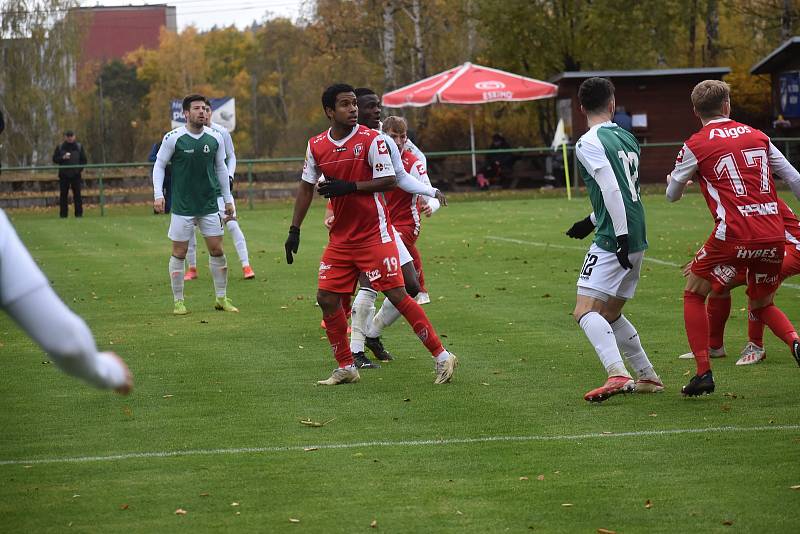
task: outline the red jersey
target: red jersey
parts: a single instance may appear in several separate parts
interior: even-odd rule
[[[788,205],[784,201],[779,198],[778,203],[779,210],[783,220],[784,226],[785,238],[787,243],[795,246],[800,251],[800,221]]]
[[[770,165],[770,140],[763,132],[726,118],[711,121],[687,140],[678,155],[672,178],[684,183],[697,174],[708,206],[715,220],[713,236],[720,240],[732,243],[753,243],[782,241],[784,237],[784,224],[780,213]]]
[[[302,180],[316,185],[320,177],[324,177],[352,182],[367,181],[395,174],[386,140],[378,132],[358,124],[348,136],[338,141],[331,138],[329,129],[309,139]],[[334,215],[334,221],[329,233],[330,244],[345,247],[360,247],[393,241],[386,204],[382,193],[357,193],[331,198]]]
[[[420,219],[417,200],[419,195],[406,192],[398,187],[386,193],[386,198],[392,223],[395,227],[403,227],[405,226],[414,227],[413,234],[418,236],[420,228]],[[418,159],[412,152],[403,151],[401,160],[407,173],[422,182],[422,178],[427,172],[423,162]]]

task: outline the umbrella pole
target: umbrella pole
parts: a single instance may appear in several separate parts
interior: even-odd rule
[[[474,134],[473,114],[470,109],[470,138],[471,152],[472,174],[473,179],[477,176],[476,169],[475,139]]]

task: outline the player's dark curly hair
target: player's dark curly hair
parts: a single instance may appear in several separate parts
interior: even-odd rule
[[[350,85],[342,83],[338,83],[327,87],[323,93],[321,98],[323,109],[335,109],[336,97],[338,94],[348,92],[355,92],[355,89]]]
[[[593,77],[584,81],[579,88],[578,93],[578,98],[581,105],[588,113],[604,111],[606,106],[614,95],[615,89],[613,84],[608,78]]]
[[[377,95],[374,90],[364,87],[359,87],[354,90],[356,97],[359,98],[363,96],[370,95]]]

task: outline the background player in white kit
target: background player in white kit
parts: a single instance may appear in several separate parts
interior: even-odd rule
[[[68,308],[55,293],[19,238],[4,211],[0,210],[0,305],[51,358],[58,367],[65,372],[81,379],[98,388],[113,389],[119,393],[128,394],[133,386],[132,377],[125,363],[113,352],[98,352],[91,332],[83,320]]]
[[[634,136],[610,121],[615,109],[614,86],[608,79],[594,77],[581,83],[578,94],[582,113],[587,117],[589,131],[581,137],[576,146],[578,169],[587,187],[597,227],[595,238],[580,271],[574,317],[592,344],[608,375],[605,385],[585,393],[585,401],[600,402],[614,395],[626,392],[658,392],[664,388],[642,347],[637,331],[622,313],[623,306],[634,294],[639,278],[644,251],[647,247],[644,213],[639,193],[638,170],[640,149]],[[638,376],[635,383],[622,360],[622,354]],[[567,233],[572,237],[585,237],[591,230],[581,235],[572,235],[574,227]]]
[[[249,262],[249,256],[245,237],[239,225],[234,201],[234,213],[231,217],[224,214],[224,202],[221,195],[218,199],[219,210],[224,219],[225,225],[233,240],[242,268],[244,279],[255,279],[255,274]],[[206,118],[205,125],[217,132],[223,137],[226,157],[226,165],[230,188],[232,194],[236,165],[236,157],[230,132],[223,126],[211,121],[212,111],[209,101],[206,101]],[[193,232],[190,239],[186,259],[188,267],[184,280],[197,279],[196,258],[196,233]]]
[[[234,211],[225,162],[224,143],[220,134],[205,126],[206,98],[198,93],[183,98],[183,109],[187,124],[168,132],[162,141],[153,170],[154,198],[154,210],[159,213],[164,212],[163,179],[167,162],[172,162],[172,205],[170,226],[168,236],[172,242],[172,255],[169,262],[169,270],[174,300],[174,315],[184,315],[188,313],[184,303],[184,263],[189,241],[196,223],[205,238],[209,253],[209,265],[214,285],[216,297],[214,308],[225,311],[238,312],[226,295],[227,283],[227,264],[222,245],[222,237],[224,233],[223,219],[218,210],[217,191],[221,191],[225,204],[225,212],[229,217]]]

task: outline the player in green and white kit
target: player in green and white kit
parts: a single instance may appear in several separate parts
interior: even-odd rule
[[[209,253],[209,264],[216,293],[215,308],[219,310],[238,312],[226,296],[227,280],[227,264],[222,245],[222,238],[224,230],[222,217],[219,213],[217,198],[220,191],[225,203],[225,213],[229,216],[234,214],[233,200],[230,192],[223,140],[219,133],[205,126],[205,96],[194,94],[183,98],[183,109],[187,124],[165,134],[153,170],[154,198],[154,210],[161,214],[164,210],[163,184],[165,167],[169,161],[172,165],[172,199],[171,220],[168,236],[172,241],[172,255],[168,264],[174,300],[174,314],[181,315],[188,313],[184,303],[184,262],[190,237],[196,223],[205,239]]]
[[[570,237],[584,238],[595,229],[595,239],[586,256],[578,278],[577,300],[573,314],[595,349],[608,374],[608,379],[603,386],[587,392],[584,397],[589,402],[600,402],[618,393],[631,392],[658,392],[664,388],[641,345],[637,331],[621,312],[625,302],[634,296],[647,243],[644,211],[640,197],[638,173],[640,149],[634,135],[610,121],[615,109],[614,88],[609,80],[595,77],[583,81],[578,94],[582,113],[586,115],[589,129],[576,144],[578,171],[586,184],[593,210],[590,216],[574,225],[567,233]],[[622,354],[636,373],[636,382],[627,371],[622,358]]]
[[[224,212],[224,202],[220,195],[218,199],[219,208],[227,230],[231,236],[242,266],[243,275],[244,279],[255,279],[255,274],[249,262],[249,256],[245,237],[239,225],[235,211],[232,217],[226,216]],[[210,102],[206,102],[206,118],[205,125],[220,134],[223,139],[226,157],[226,166],[232,195],[236,164],[236,158],[231,135],[227,129],[219,124],[212,122],[212,111]],[[187,280],[197,279],[196,260],[196,235],[194,231],[190,238],[187,255],[188,269],[183,279]]]

